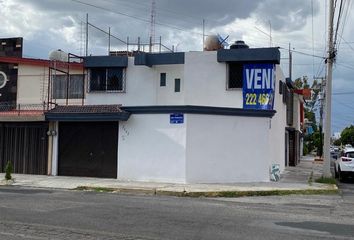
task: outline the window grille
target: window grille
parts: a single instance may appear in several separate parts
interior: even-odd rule
[[[115,92],[124,92],[125,88],[125,72],[123,68],[91,68],[90,71],[90,80],[89,89],[92,93],[94,91]]]

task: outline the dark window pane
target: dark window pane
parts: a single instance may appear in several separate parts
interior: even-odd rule
[[[180,79],[175,79],[175,92],[180,92]]]
[[[105,91],[106,89],[106,69],[104,68],[91,68],[90,71],[90,90],[93,91]]]
[[[53,75],[53,82],[52,80],[53,88],[53,98],[56,99],[66,99],[67,83],[67,75]]]
[[[123,91],[123,69],[121,68],[110,68],[109,70],[108,68],[107,81],[107,90],[114,91]]]
[[[229,72],[228,87],[229,89],[238,88],[242,88],[243,84],[243,65],[238,63],[232,63],[234,62],[230,63],[229,62],[228,68],[229,66]]]
[[[166,86],[166,73],[160,73],[160,86]]]

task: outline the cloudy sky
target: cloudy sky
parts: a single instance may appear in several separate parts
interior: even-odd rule
[[[327,24],[328,18],[327,1],[313,0],[168,0],[156,0],[156,15],[155,34],[157,41],[160,35],[163,43],[168,49],[173,47],[179,51],[198,51],[202,49],[203,18],[205,22],[205,34],[219,34],[224,37],[229,36],[228,43],[241,39],[251,47],[263,47],[274,46],[281,47],[282,57],[281,61],[284,74],[288,76],[288,48],[290,42],[293,52],[293,79],[303,76],[308,76],[311,80],[315,77],[325,77],[324,57],[326,53]],[[65,51],[77,54],[84,54],[85,44],[85,29],[86,13],[88,13],[90,23],[106,31],[110,28],[112,35],[125,41],[136,42],[139,36],[142,42],[147,42],[150,31],[151,0],[0,0],[0,10],[2,22],[0,26],[0,37],[24,37],[24,53],[25,57],[48,58],[49,51],[60,48]],[[353,82],[354,66],[354,15],[350,13],[354,7],[349,0],[344,1],[344,11],[339,25],[337,62],[334,69],[333,80],[333,118],[332,128],[333,132],[339,132],[345,127],[354,123],[354,86]],[[89,54],[96,55],[108,54],[108,39],[107,35],[93,27],[89,27]],[[111,38],[111,50],[126,49],[117,39]],[[338,13],[339,6],[335,9]]]

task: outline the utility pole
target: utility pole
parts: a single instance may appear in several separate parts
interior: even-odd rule
[[[322,149],[321,148],[320,156],[318,157],[322,158],[323,154],[323,114],[324,104],[323,102],[325,98],[324,92],[325,80],[324,82],[325,78],[323,77],[319,78],[315,78],[315,80],[321,80],[320,91],[318,97],[318,98],[320,105],[320,119],[319,123],[320,139],[320,145]]]
[[[333,41],[333,30],[334,8],[334,0],[329,0],[329,10],[328,33],[328,46],[327,69],[326,91],[325,106],[325,117],[324,140],[324,149],[323,147],[324,154],[323,173],[324,177],[331,177],[330,166],[330,149],[331,127],[331,106],[332,84],[332,70],[333,64],[335,57],[335,51]]]

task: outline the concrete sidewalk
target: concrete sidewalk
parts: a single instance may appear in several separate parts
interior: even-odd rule
[[[337,192],[338,188],[334,185],[322,184],[309,182],[309,178],[316,179],[322,175],[322,163],[317,163],[310,159],[304,159],[297,167],[288,167],[283,173],[279,182],[242,183],[224,184],[182,184],[162,183],[148,182],[126,181],[121,181],[114,179],[91,178],[81,177],[50,176],[17,174],[13,174],[14,182],[10,185],[15,186],[42,188],[68,189],[100,191],[134,193],[140,193],[157,195],[192,196],[221,197],[231,197],[257,195],[276,195],[296,193],[310,194],[313,193],[332,193]],[[0,184],[1,185],[7,184],[3,179]],[[4,174],[0,174],[0,180],[4,178]]]

